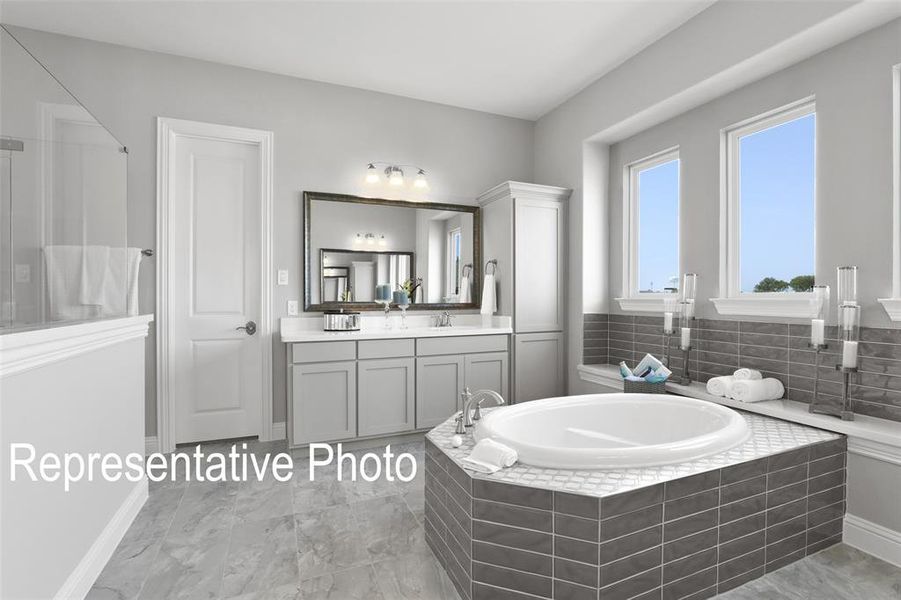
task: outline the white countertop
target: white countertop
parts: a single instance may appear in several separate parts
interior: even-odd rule
[[[856,414],[853,421],[846,421],[827,415],[809,413],[809,404],[785,399],[748,403],[708,394],[704,383],[694,382],[686,386],[667,381],[666,390],[675,394],[709,401],[736,409],[778,418],[847,435],[853,438],[868,440],[896,448],[901,448],[901,422],[894,421]],[[609,386],[622,386],[622,380],[617,365],[579,365],[578,370],[582,379]]]
[[[323,320],[321,316],[313,317],[289,317],[280,319],[280,336],[284,343],[303,342],[342,341],[411,338],[423,338],[513,334],[511,317],[497,316],[487,317],[477,314],[453,315],[454,324],[450,327],[436,327],[429,324],[434,315],[407,315],[408,329],[400,329],[400,316],[392,315],[391,319],[392,329],[384,328],[385,319],[383,314],[372,315],[366,314],[362,318],[361,331],[339,332],[323,331]]]

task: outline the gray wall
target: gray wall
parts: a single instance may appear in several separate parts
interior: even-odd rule
[[[607,159],[608,143],[620,141],[646,127],[667,120],[711,98],[710,88],[730,85],[738,70],[755,58],[805,32],[817,28],[843,12],[854,10],[856,2],[791,2],[763,0],[759,2],[718,2],[653,44],[538,120],[535,127],[535,181],[573,188],[569,209],[568,371],[570,390],[580,385],[576,369],[582,349],[582,313],[607,313],[613,288],[608,288],[608,236]],[[790,46],[780,53],[780,59],[799,51],[797,46]]]
[[[609,288],[611,297],[622,296],[623,178],[618,176],[629,163],[678,144],[681,150],[681,271],[699,273],[698,316],[714,318],[720,316],[708,299],[724,292],[719,291],[720,130],[735,123],[815,94],[817,115],[816,282],[835,287],[835,266],[847,264],[859,265],[859,295],[862,306],[862,324],[874,327],[890,327],[891,321],[876,299],[892,296],[892,67],[901,62],[901,20],[897,20],[616,144],[610,147],[609,210]],[[610,312],[621,312],[616,302],[610,302]]]
[[[129,149],[128,198],[129,245],[151,248],[155,245],[156,188],[155,183],[156,117],[161,116],[263,129],[274,131],[274,267],[290,271],[290,285],[274,288],[274,318],[285,316],[286,300],[302,298],[302,190],[360,194],[366,164],[374,159],[419,164],[428,170],[433,200],[471,203],[480,192],[507,179],[532,180],[533,126],[531,122],[381,94],[19,28],[10,28],[13,34]],[[285,421],[285,350],[276,335],[273,341],[274,363],[274,422]],[[146,418],[148,435],[156,434],[154,339],[148,339]],[[154,311],[154,274],[152,262],[141,267],[141,312]]]

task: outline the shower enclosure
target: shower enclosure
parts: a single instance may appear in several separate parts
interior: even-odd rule
[[[6,29],[0,28],[0,333],[137,314],[137,274],[141,257],[140,249],[127,246],[126,195],[126,148],[78,102]]]

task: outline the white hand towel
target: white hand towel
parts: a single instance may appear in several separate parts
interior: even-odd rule
[[[735,376],[721,376],[711,378],[707,383],[706,388],[708,393],[715,396],[722,397],[731,397],[731,389],[735,382]]]
[[[735,371],[734,376],[736,380],[760,380],[763,378],[761,372],[757,370],[745,368],[742,368]]]
[[[778,379],[772,378],[757,380],[738,380],[733,383],[732,388],[732,398],[742,402],[757,402],[782,398],[784,391],[784,386]]]
[[[471,303],[471,289],[470,280],[469,276],[463,276],[460,281],[459,298],[459,302],[464,303]]]
[[[486,274],[484,280],[482,292],[482,299],[480,312],[484,315],[492,315],[497,311],[496,294],[496,287],[495,276],[492,274]]]
[[[83,247],[82,253],[79,303],[86,305],[104,305],[104,288],[108,271],[108,265],[110,258],[110,250],[108,246],[89,245]]]
[[[83,252],[82,246],[53,245],[44,247],[44,258],[46,267],[47,295],[49,306],[50,319],[54,321],[65,320],[84,320],[99,317],[99,305],[85,305],[81,303],[81,268]]]
[[[464,458],[461,460],[466,468],[483,473],[493,473],[503,468],[512,466],[518,459],[518,455],[515,450],[505,445],[490,439],[483,439],[475,445],[469,457]]]
[[[106,278],[104,300],[102,308],[102,316],[134,316],[138,314],[138,279],[141,257],[141,248],[110,248],[108,274]]]

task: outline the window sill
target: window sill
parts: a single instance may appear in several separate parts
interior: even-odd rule
[[[882,304],[889,317],[893,321],[901,321],[901,298],[885,298],[876,300]]]
[[[660,296],[646,297],[620,298],[614,298],[619,305],[621,310],[629,312],[651,312],[664,313],[664,304],[666,299],[675,299],[676,295],[669,296],[659,295]]]
[[[786,297],[774,297],[770,296],[757,298],[753,297],[719,298],[712,298],[711,302],[715,305],[717,312],[722,315],[797,318],[815,318],[817,314],[816,305],[807,297],[798,298]]]

